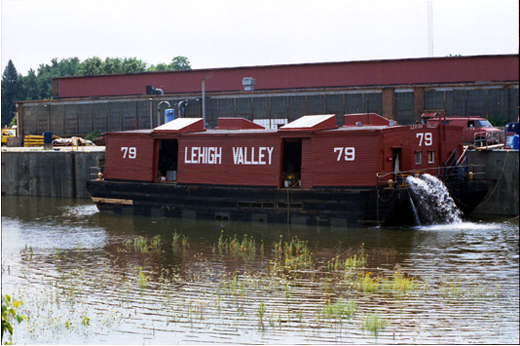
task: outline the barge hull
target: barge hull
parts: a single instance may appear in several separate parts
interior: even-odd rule
[[[192,186],[173,184],[156,184],[152,183],[93,180],[87,182],[87,187],[99,210],[121,214],[163,217],[174,217],[208,219],[223,221],[238,221],[351,227],[382,224],[395,207],[399,195],[392,190],[378,190],[374,188],[338,189],[287,189],[246,187]]]

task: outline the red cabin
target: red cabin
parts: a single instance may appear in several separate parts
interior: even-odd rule
[[[336,127],[334,115],[305,116],[277,130],[268,130],[247,120],[238,118],[220,119],[218,129],[205,131],[201,118],[180,118],[152,130],[109,133],[107,137],[105,180],[135,181],[197,185],[242,186],[252,186],[280,188],[298,186],[304,189],[331,187],[375,187],[383,181],[395,179],[395,173],[419,171],[437,175],[437,167],[442,166],[455,148],[459,156],[462,151],[462,132],[460,128],[440,126],[436,124],[420,124],[404,126],[379,125],[386,120],[376,114],[345,116],[364,125]],[[366,121],[375,122],[374,126],[365,126],[363,116]]]

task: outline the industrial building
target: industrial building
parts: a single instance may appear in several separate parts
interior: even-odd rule
[[[17,121],[20,135],[40,135],[47,130],[59,136],[83,136],[95,130],[102,132],[153,128],[165,122],[165,117],[203,117],[206,128],[216,128],[218,117],[242,117],[268,128],[275,128],[305,115],[322,114],[335,114],[337,125],[343,125],[343,115],[351,113],[378,113],[401,124],[411,124],[419,121],[422,112],[443,111],[449,116],[470,115],[509,122],[518,120],[519,92],[519,56],[515,54],[457,57],[429,58],[280,65],[207,69],[57,78],[53,79],[53,100],[17,102]]]

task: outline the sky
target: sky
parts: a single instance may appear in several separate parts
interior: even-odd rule
[[[470,55],[519,54],[519,6],[517,0],[325,0],[59,0],[1,0],[1,41],[2,72],[11,58],[19,74],[26,75],[29,69],[37,70],[39,64],[49,64],[52,59],[101,57],[138,58],[150,64],[169,63],[174,56],[187,56],[193,69],[227,67],[389,59],[430,57],[429,42],[428,5],[430,1],[432,10],[433,56]]]

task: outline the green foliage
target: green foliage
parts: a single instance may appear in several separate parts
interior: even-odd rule
[[[496,127],[501,127],[505,125],[508,121],[499,116],[490,116],[488,119],[491,124]]]
[[[172,246],[172,250],[175,254],[179,253],[181,249],[182,249],[183,254],[186,250],[186,249],[190,247],[189,241],[187,236],[183,235],[180,234],[175,231],[173,235]]]
[[[369,272],[364,275],[359,274],[360,276],[357,281],[357,286],[360,291],[366,292],[375,293],[378,291],[379,287],[379,279],[377,278],[373,278],[370,276],[372,272]]]
[[[17,97],[20,92],[21,88],[20,79],[18,75],[17,71],[12,61],[10,59],[4,71],[2,76],[1,87],[1,126],[3,127],[11,122],[11,119],[15,116],[16,107],[13,102]]]
[[[13,327],[10,320],[15,320],[20,323],[28,318],[23,315],[16,312],[16,310],[19,306],[23,304],[23,301],[19,301],[11,299],[10,295],[2,295],[2,309],[1,332],[1,339],[3,342],[4,332],[8,332],[12,338],[13,331]]]
[[[281,235],[278,242],[274,243],[272,248],[274,257],[275,257],[279,266],[289,269],[295,269],[299,270],[311,267],[313,263],[312,260],[312,254],[307,245],[307,242],[300,240],[295,236],[289,241],[283,241],[283,237]]]
[[[53,97],[52,88],[52,78],[73,76],[90,75],[115,74],[147,72],[157,71],[180,70],[190,70],[191,66],[188,58],[181,56],[174,57],[169,64],[161,63],[149,66],[145,61],[135,58],[114,58],[108,57],[103,60],[101,58],[94,56],[81,61],[76,57],[58,60],[57,58],[52,59],[50,64],[40,64],[36,70],[30,69],[26,76],[17,73],[15,66],[10,59],[2,75],[2,83],[1,87],[2,91],[2,112],[1,125],[4,126],[10,123],[15,114],[16,109],[15,105],[15,101],[51,99]]]
[[[387,321],[381,317],[380,318],[377,312],[374,313],[371,313],[366,315],[361,325],[361,329],[364,330],[372,332],[376,337],[377,338],[379,331],[385,329],[387,325]]]
[[[101,136],[101,133],[97,130],[95,130],[93,131],[86,136],[85,137],[86,141],[87,140],[93,141],[94,138]]]
[[[248,234],[243,235],[242,241],[239,240],[235,234],[233,238],[225,238],[222,232],[218,242],[218,249],[220,254],[228,254],[234,257],[253,258],[256,254],[256,245],[255,241],[252,237],[248,237]]]
[[[145,254],[150,253],[157,253],[161,251],[161,244],[162,244],[161,240],[160,235],[158,235],[151,238],[150,240],[146,237],[140,236],[132,240],[128,240],[123,244],[127,250],[132,250],[136,252]]]

